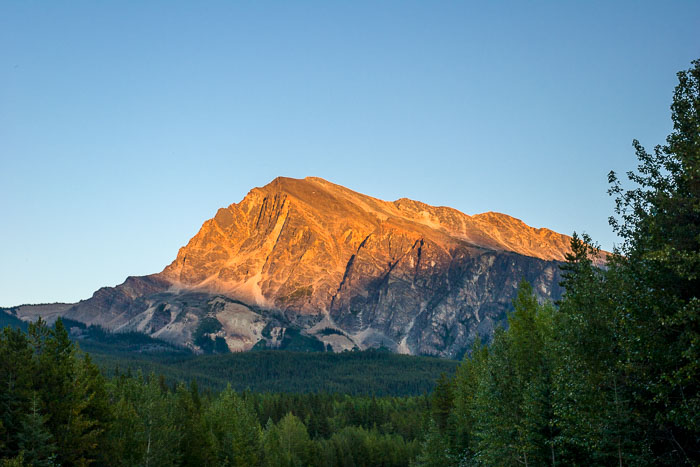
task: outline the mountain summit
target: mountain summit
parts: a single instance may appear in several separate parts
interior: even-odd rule
[[[219,210],[178,253],[174,261],[159,274],[129,278],[117,287],[100,289],[90,298],[56,314],[118,331],[135,330],[201,350],[245,350],[256,347],[280,347],[295,341],[336,350],[384,346],[401,353],[459,356],[477,335],[488,336],[510,308],[519,281],[526,278],[543,298],[559,298],[559,265],[569,248],[570,237],[545,229],[535,229],[508,215],[491,212],[470,216],[448,207],[436,207],[404,198],[391,202],[376,199],[316,177],[297,179],[279,177],[264,187],[252,189],[241,202]],[[23,317],[32,316],[29,308]]]

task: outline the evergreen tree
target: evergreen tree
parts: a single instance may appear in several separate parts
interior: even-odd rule
[[[46,425],[53,436],[57,446],[57,461],[62,464],[77,465],[86,465],[98,458],[100,453],[99,444],[101,435],[109,419],[110,414],[104,390],[104,382],[99,372],[89,359],[78,360],[75,349],[61,320],[59,318],[52,329],[40,320],[35,324],[29,324],[28,334],[34,351],[35,368],[34,379],[35,388],[42,402],[42,410],[47,416]]]
[[[143,426],[143,421],[137,412],[132,401],[127,399],[123,394],[114,396],[118,398],[113,405],[114,418],[107,433],[105,444],[106,450],[113,455],[111,465],[125,467],[139,465],[155,465],[151,462],[141,462],[145,451],[141,448],[139,436],[144,431]],[[146,452],[147,457],[151,452]]]
[[[421,451],[416,460],[416,466],[421,467],[442,467],[456,464],[456,460],[454,455],[446,433],[441,432],[436,422],[431,418],[426,435],[421,447]]]
[[[486,368],[478,382],[473,409],[476,458],[488,465],[545,465],[555,460],[551,386],[551,365],[547,350],[547,343],[551,338],[553,309],[548,305],[540,306],[529,283],[522,281],[514,303],[514,311],[509,314],[509,331],[497,330],[488,357]]]
[[[0,333],[0,457],[15,457],[19,451],[17,435],[21,429],[20,425],[23,415],[29,412],[33,383],[34,368],[31,349],[26,335],[18,329],[10,327],[4,327]]]
[[[437,382],[431,398],[431,416],[435,423],[437,428],[443,435],[448,436],[450,429],[450,414],[453,407],[453,391],[451,379],[443,372]]]
[[[558,429],[557,442],[565,462],[582,464],[645,463],[645,448],[649,442],[638,442],[644,439],[644,431],[640,425],[641,421],[634,419],[634,407],[631,403],[624,359],[624,350],[620,343],[621,322],[614,309],[610,291],[620,286],[610,273],[595,266],[592,261],[599,256],[599,251],[588,236],[579,237],[575,233],[571,242],[572,252],[567,255],[562,284],[567,290],[561,302],[557,325],[557,340],[552,349],[557,359],[553,377],[554,388],[554,411]]]
[[[48,467],[56,465],[56,449],[51,433],[46,429],[45,425],[46,417],[40,413],[38,397],[35,394],[31,404],[30,413],[23,417],[20,430],[17,434],[19,451],[23,454],[23,461],[28,465],[35,467]]]
[[[476,395],[480,381],[484,377],[488,362],[488,347],[477,337],[472,346],[470,354],[466,356],[456,371],[454,386],[454,409],[451,415],[453,424],[455,428],[455,450],[461,457],[472,458],[475,454],[475,419],[478,408],[476,404]]]
[[[182,384],[178,386],[175,396],[175,424],[180,430],[181,436],[179,446],[179,450],[182,455],[182,466],[202,467],[216,464],[212,437],[210,437],[201,413],[201,404],[196,384],[191,385],[189,390]]]

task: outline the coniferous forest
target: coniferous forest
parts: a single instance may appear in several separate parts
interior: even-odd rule
[[[96,465],[278,466],[519,465],[700,465],[700,193],[700,61],[694,61],[690,69],[679,73],[671,110],[674,131],[663,144],[650,151],[634,141],[639,166],[622,181],[611,171],[609,192],[616,202],[610,224],[623,242],[602,267],[595,266],[600,253],[591,237],[574,235],[563,271],[565,294],[558,303],[539,303],[529,283],[522,282],[506,329],[498,329],[490,342],[476,342],[452,376],[449,372],[438,378],[430,396],[410,395],[389,385],[385,395],[309,392],[299,386],[285,392],[267,392],[198,386],[197,379],[176,383],[160,375],[138,371],[101,371],[88,355],[77,350],[60,319],[53,328],[38,321],[25,331],[7,326],[0,335],[0,461],[5,466]]]

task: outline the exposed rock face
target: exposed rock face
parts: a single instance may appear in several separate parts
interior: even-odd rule
[[[262,339],[270,346],[280,342],[288,328],[297,328],[336,349],[383,345],[403,353],[455,356],[464,351],[478,333],[488,337],[497,323],[503,321],[521,278],[530,281],[541,298],[557,298],[561,295],[558,263],[569,249],[570,237],[545,229],[534,229],[505,214],[489,213],[470,216],[448,207],[435,207],[407,199],[388,202],[369,197],[318,178],[295,179],[279,178],[264,187],[253,189],[241,202],[219,210],[179,252],[175,260],[160,273],[144,277],[131,277],[121,286],[100,289],[90,298],[61,313],[78,320],[117,330],[136,330],[196,348],[196,338],[222,338],[231,350],[247,350]],[[200,325],[217,320],[221,326]]]

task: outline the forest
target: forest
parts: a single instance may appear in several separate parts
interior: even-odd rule
[[[623,241],[601,268],[594,265],[599,249],[588,235],[574,235],[566,263],[562,265],[565,294],[557,303],[541,303],[528,283],[522,281],[505,329],[498,329],[489,343],[476,342],[454,372],[440,375],[430,395],[376,395],[313,391],[267,392],[233,389],[199,388],[197,380],[174,383],[158,373],[126,369],[103,372],[87,353],[78,351],[60,319],[53,328],[41,322],[30,324],[26,331],[6,326],[0,336],[0,466],[98,465],[393,466],[688,465],[700,465],[700,241],[700,59],[679,74],[671,108],[673,131],[664,143],[650,152],[634,140],[639,167],[627,173],[629,188],[611,171],[609,192],[616,202],[610,225]]]
[[[417,464],[429,466],[448,465],[700,465],[700,260],[700,61],[695,60],[690,69],[679,73],[671,110],[674,131],[650,153],[637,141],[633,142],[640,165],[626,174],[633,187],[625,188],[615,173],[609,173],[610,194],[615,200],[615,211],[609,222],[622,241],[603,269],[595,267],[592,259],[600,252],[587,235],[574,235],[563,271],[565,294],[558,303],[538,303],[529,284],[521,284],[507,330],[499,329],[488,346],[477,341],[453,378],[441,378],[432,396],[432,417]]]
[[[201,389],[222,390],[229,386],[238,391],[315,393],[322,392],[339,393],[355,395],[400,396],[420,395],[431,391],[441,373],[453,375],[459,362],[453,360],[392,354],[387,350],[369,349],[364,351],[348,351],[340,353],[324,353],[269,350],[234,353],[223,355],[202,355],[158,354],[130,356],[119,354],[91,354],[95,362],[108,374],[140,370],[145,374],[154,373],[163,376],[169,384],[196,379]]]
[[[106,378],[88,354],[78,352],[59,319],[53,328],[42,322],[31,323],[26,333],[16,327],[5,327],[0,338],[0,415],[0,454],[4,459],[1,465],[193,465],[407,465],[420,451],[423,422],[431,406],[428,396],[383,397],[321,393],[238,392],[228,387],[218,392],[199,390],[196,380],[171,386],[162,375],[144,375],[141,371],[118,373]]]

